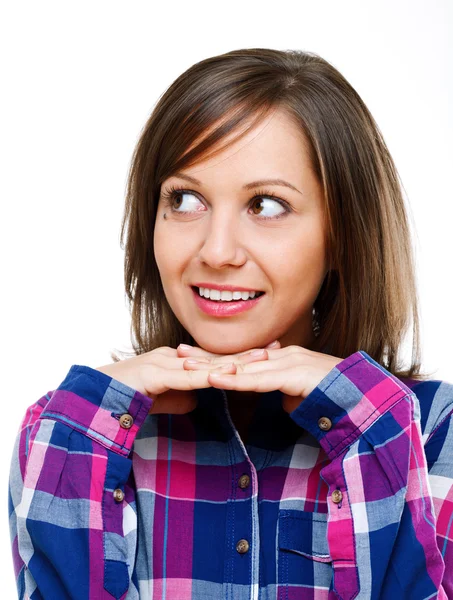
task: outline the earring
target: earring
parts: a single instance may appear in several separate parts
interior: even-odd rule
[[[167,219],[166,213],[164,213],[163,216],[164,219]]]
[[[318,318],[318,314],[315,308],[313,308],[312,313],[312,327],[315,337],[318,337],[320,333],[320,326]]]

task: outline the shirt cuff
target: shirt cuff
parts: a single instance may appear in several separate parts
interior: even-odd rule
[[[77,365],[72,365],[64,380],[54,392],[49,392],[50,399],[39,418],[57,420],[77,430],[106,447],[125,456],[129,455],[137,433],[149,412],[154,400],[146,395],[116,380],[102,372],[87,366]]]
[[[395,404],[413,393],[405,384],[368,355],[365,351],[357,351],[337,364],[289,415],[300,427],[305,429],[317,439],[331,460],[350,445],[383,414],[392,408]]]

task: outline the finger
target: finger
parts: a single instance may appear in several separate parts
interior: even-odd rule
[[[215,387],[238,391],[250,391],[262,393],[275,390],[279,390],[283,393],[292,396],[302,396],[304,389],[303,380],[299,368],[290,368],[281,370],[256,372],[240,372],[232,374],[209,372],[208,377],[208,381]]]
[[[249,373],[276,370],[281,370],[296,367],[300,369],[304,367],[308,362],[306,357],[296,353],[292,353],[290,354],[282,355],[272,359],[270,358],[266,361],[262,361],[245,364],[237,364],[238,372],[245,372]]]
[[[161,354],[159,355],[170,356],[177,356],[177,352],[176,349],[169,346],[163,346],[142,354],[141,356],[154,355]]]
[[[192,390],[212,387],[212,383],[208,379],[209,372],[215,372],[222,373],[226,370],[222,367],[218,367],[214,371],[202,370],[190,370],[178,369],[169,371],[167,368],[160,368],[158,367],[153,378],[153,386],[155,389],[154,394],[161,394],[165,392],[169,389],[180,390]],[[234,373],[234,364],[233,367],[227,367],[233,372],[228,374]]]
[[[184,344],[179,344],[176,349],[177,354],[180,356],[191,356],[210,357],[214,357],[218,354],[211,353],[201,348],[196,346],[192,346]]]
[[[279,341],[280,340],[276,340],[265,346],[266,349],[272,348],[274,348],[272,349],[281,348],[281,345]]]
[[[212,372],[216,372],[218,371],[223,372],[227,372],[236,373],[237,369],[235,364],[233,363],[226,363],[228,364],[217,365],[219,366],[214,366],[208,371]]]
[[[183,364],[183,369],[190,370],[196,370],[215,371],[219,369],[225,370],[230,370],[232,369],[234,373],[240,365],[233,363],[215,364],[209,363],[211,364],[204,363],[192,362],[189,360],[185,360]]]
[[[200,356],[193,356],[190,354],[186,357],[177,356],[176,349],[165,347],[161,348],[162,352],[152,352],[152,363],[170,369],[204,369],[203,365],[209,364],[216,365],[234,362],[240,369],[243,365],[250,364],[262,364],[262,368],[284,368],[286,364],[281,362],[281,359],[289,356],[296,357],[300,359],[300,355],[311,351],[306,351],[302,348],[295,346],[289,346],[284,348],[271,350],[262,349],[265,350],[261,356],[253,356],[249,350],[245,353],[226,355],[218,355],[207,352],[200,348],[193,348],[201,351]],[[143,355],[145,363],[149,360],[146,354]],[[198,363],[187,363],[192,360],[201,361]],[[265,366],[272,361],[273,365]]]
[[[263,351],[263,353],[259,355],[246,355],[239,357],[234,355],[228,356],[220,356],[210,359],[206,359],[201,357],[193,358],[192,357],[184,359],[183,368],[200,369],[206,368],[206,365],[209,364],[215,367],[219,365],[227,364],[231,363],[239,365],[243,365],[258,362],[263,362],[267,361],[267,352]]]
[[[145,367],[151,367],[155,365],[159,367],[164,368],[171,370],[179,369],[183,368],[183,362],[188,359],[176,356],[176,350],[174,350],[174,356],[169,353],[161,353],[159,352],[155,353],[150,357],[146,357],[143,354],[143,363]],[[196,358],[199,360],[205,360],[206,364],[210,363],[209,359]]]
[[[183,348],[180,344],[176,349],[178,356],[191,357],[195,358],[202,357],[216,361],[225,360],[230,361],[244,358],[248,359],[251,355],[251,353],[259,350],[263,350],[267,353],[267,357],[272,358],[275,356],[304,353],[305,354],[314,352],[300,346],[292,345],[281,348],[254,348],[240,353],[223,355],[219,354],[211,353],[201,348],[194,346],[195,347]]]
[[[162,355],[156,355],[155,353],[152,362],[148,363],[150,367],[156,367],[172,371],[184,369],[201,370],[212,370],[227,365],[236,364],[231,361],[225,361],[221,363],[214,363],[210,360],[201,358],[193,359],[187,359],[179,357],[174,357]],[[189,360],[196,360],[197,364],[190,364]]]
[[[260,348],[249,350],[243,353],[223,355],[211,353],[195,346],[191,351],[182,348],[179,345],[177,349],[179,355],[195,360],[199,360],[203,362],[207,360],[214,364],[220,364],[234,362],[247,363],[257,361],[266,360],[269,356],[270,351]]]
[[[281,370],[286,368],[295,367],[303,368],[308,359],[300,353],[291,353],[283,354],[272,359],[249,362],[235,362],[238,372],[245,372],[249,373],[256,372],[261,372],[267,370]],[[184,360],[183,367],[185,369],[206,369],[206,363],[202,362],[198,362],[200,359],[189,358]]]

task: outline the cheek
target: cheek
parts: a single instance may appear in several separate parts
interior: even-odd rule
[[[171,252],[171,241],[168,235],[166,236],[160,227],[156,226],[154,233],[154,237],[153,241],[154,247],[154,255],[163,285],[173,269],[172,262],[172,255],[174,258],[175,254]]]
[[[324,279],[326,264],[324,241],[320,232],[315,233],[301,231],[299,235],[280,244],[278,250],[274,249],[270,263],[274,278],[283,286],[287,288],[288,292],[296,290],[301,293],[310,295],[312,288],[316,288]]]
[[[191,255],[191,250],[187,242],[187,236],[183,235],[177,230],[172,230],[165,221],[162,225],[156,225],[154,232],[153,242],[154,254],[157,265],[162,281],[168,281],[169,285],[178,281],[179,277],[186,267]]]
[[[175,245],[175,239],[167,229],[157,224],[154,231],[154,237],[153,241],[154,247],[154,254],[159,268],[169,266],[176,255],[178,256],[177,248]]]

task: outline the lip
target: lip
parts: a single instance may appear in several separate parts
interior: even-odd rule
[[[200,309],[206,314],[218,317],[228,317],[251,309],[256,306],[260,299],[266,295],[264,294],[255,298],[244,301],[227,301],[223,302],[213,301],[200,296],[198,291],[191,287],[195,302]],[[233,288],[239,291],[238,288]]]
[[[256,288],[255,289],[251,288],[247,288],[240,286],[236,286],[224,284],[207,283],[205,282],[203,283],[197,283],[191,284],[192,286],[213,289],[229,291],[249,291],[247,292],[258,291],[256,292],[263,291]]]

